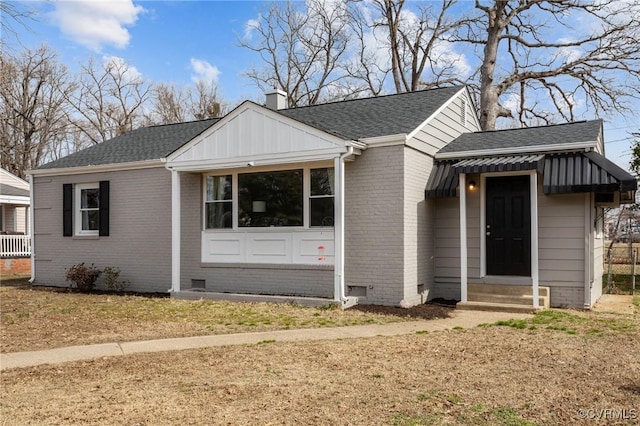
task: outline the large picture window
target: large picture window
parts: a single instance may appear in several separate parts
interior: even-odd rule
[[[238,227],[272,227],[303,226],[303,170],[298,170],[280,171],[238,174]]]
[[[233,223],[232,218],[232,175],[226,175],[224,176],[206,176],[206,183],[205,214],[205,228],[210,229],[231,228]]]
[[[321,168],[319,169],[312,169],[310,172],[310,194],[309,198],[310,220],[310,226],[315,227],[330,227],[334,226],[334,168]]]
[[[333,227],[335,205],[334,170],[331,166],[322,168],[303,168],[291,170],[279,170],[204,176],[204,229],[270,228],[277,227]]]

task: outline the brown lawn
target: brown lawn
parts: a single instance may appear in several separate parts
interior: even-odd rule
[[[63,425],[74,424],[171,425],[177,424],[248,425],[287,424],[306,425],[437,425],[444,424],[507,425],[640,424],[640,327],[637,316],[550,310],[529,320],[507,321],[503,325],[403,336],[304,343],[266,342],[253,345],[148,354],[4,371],[0,375],[0,418],[4,425]],[[146,322],[139,319],[120,323],[117,329],[138,327]],[[59,324],[52,322],[48,332],[55,333]],[[6,291],[2,291],[3,322]],[[47,293],[34,293],[31,298],[45,297]],[[188,329],[191,319],[179,323]],[[11,335],[26,338],[27,333]],[[310,310],[312,319],[318,310]]]

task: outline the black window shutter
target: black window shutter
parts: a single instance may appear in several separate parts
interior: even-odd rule
[[[109,190],[109,181],[99,181],[99,198],[100,196],[99,205],[99,236],[109,236],[110,229],[109,228],[109,201],[110,197]]]
[[[72,236],[73,232],[73,184],[63,184],[63,236]]]

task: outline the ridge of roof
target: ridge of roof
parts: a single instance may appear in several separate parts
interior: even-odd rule
[[[466,86],[454,86],[364,98],[358,98],[321,104],[276,110],[280,114],[328,133],[350,140],[357,140],[366,138],[396,134],[408,134],[419,126],[453,96]]]

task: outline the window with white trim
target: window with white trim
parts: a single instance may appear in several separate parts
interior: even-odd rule
[[[310,227],[330,227],[334,226],[334,168],[310,169],[310,191],[309,200],[310,222]]]
[[[232,175],[225,175],[223,176],[206,176],[205,212],[205,229],[214,229],[231,228],[233,223],[232,218]]]
[[[76,220],[75,227],[77,235],[98,235],[100,228],[100,191],[98,182],[89,184],[77,184],[75,190],[75,201],[76,211],[75,218]]]

